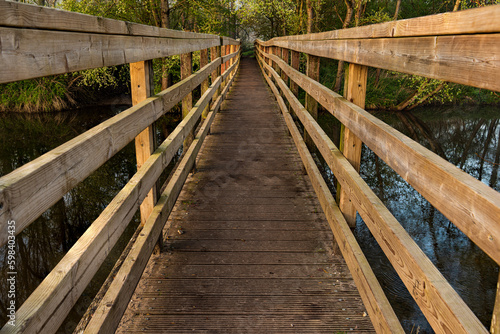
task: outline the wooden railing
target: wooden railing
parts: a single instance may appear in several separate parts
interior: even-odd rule
[[[220,36],[170,30],[0,0],[0,83],[4,83],[100,67],[130,63],[132,98],[134,106],[27,164],[0,178],[0,246],[4,246],[8,239],[8,223],[15,221],[17,235],[69,191],[135,138],[138,171],[32,294],[16,312],[15,326],[5,325],[0,333],[55,333],[125,229],[141,204],[141,230],[84,333],[112,333],[118,324],[172,208],[188,174],[193,168],[197,154],[216,114],[231,85],[239,66],[239,41]],[[181,54],[182,80],[158,94],[152,95],[152,59]],[[181,101],[183,105],[183,120],[160,146],[154,148],[152,124]],[[160,175],[183,144],[184,150],[183,157],[158,200],[153,190]],[[200,51],[201,68],[193,75],[191,54],[195,51]],[[202,95],[193,107],[191,92],[200,85]],[[195,126],[201,118],[202,124],[196,134]]]
[[[256,48],[259,62],[267,80],[277,99],[338,243],[354,278],[377,332],[404,332],[349,227],[354,225],[357,210],[436,333],[488,333],[486,329],[438,270],[358,174],[362,142],[400,175],[495,261],[500,265],[500,194],[479,181],[384,123],[364,110],[368,66],[424,76],[492,90],[500,92],[500,5],[484,8],[322,33],[275,38],[266,42],[256,41]],[[350,62],[344,98],[319,83],[319,56]],[[333,197],[315,165],[305,144],[309,139],[313,142],[331,169],[341,187],[338,203]],[[342,153],[316,122],[318,102],[344,125]],[[497,297],[492,323],[492,332],[499,331],[500,299]],[[305,140],[301,137],[287,107],[298,117],[304,128]],[[299,72],[299,56],[301,52],[307,54],[306,74]],[[298,100],[298,85],[307,93],[305,108]]]

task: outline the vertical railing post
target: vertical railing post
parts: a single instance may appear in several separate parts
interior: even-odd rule
[[[280,47],[275,47],[275,51],[274,53],[277,57],[282,58],[282,48]],[[278,64],[275,61],[274,65],[274,69],[280,77],[282,72]]]
[[[267,47],[266,48],[267,52],[268,54],[272,54],[273,52],[273,48],[269,46]],[[268,56],[266,59],[268,65],[272,66],[272,62],[270,58]],[[267,73],[270,78],[271,76],[271,74],[268,69]]]
[[[286,64],[289,64],[289,56],[290,50],[286,48],[282,48],[282,53],[281,57]],[[286,85],[288,86],[288,77],[283,70],[281,76]]]
[[[291,67],[298,71],[300,67],[300,53],[296,51],[292,50],[291,51]],[[298,84],[291,80],[290,85],[291,90],[296,97],[298,97],[299,92],[299,88]]]
[[[192,53],[190,52],[181,55],[181,80],[185,79],[192,74]],[[182,103],[182,118],[184,119],[189,113],[193,107],[192,92],[190,92],[183,98]],[[186,152],[188,148],[191,144],[194,138],[194,130],[191,131],[186,137],[184,141],[184,152]]]
[[[351,63],[347,73],[345,89],[345,98],[363,109],[365,107],[368,67],[361,65]],[[346,127],[343,126],[341,136],[341,150],[343,154],[349,161],[354,168],[359,172],[361,157],[362,141],[356,136]],[[356,224],[356,209],[348,196],[348,192],[341,188],[339,198],[339,206],[349,226],[353,228]]]
[[[204,49],[200,51],[200,68],[202,68],[207,65],[208,65],[209,61],[208,60],[208,49]],[[209,86],[209,78],[207,77],[208,78],[204,80],[201,85],[201,95],[202,95],[208,90]],[[209,111],[210,107],[211,106],[207,105],[204,110],[202,115],[203,119],[205,119]]]
[[[210,52],[211,56],[211,61],[214,61],[221,56],[221,45],[212,47]],[[221,67],[219,66],[212,72],[211,77],[211,82],[214,83],[216,79],[220,76],[221,71]],[[220,93],[220,86],[216,91],[212,100],[215,101],[219,95]]]
[[[225,45],[221,45],[221,57],[225,56],[226,54],[226,49]],[[221,76],[225,71],[226,67],[224,62],[222,62],[221,67]]]
[[[315,81],[319,81],[320,61],[320,57],[309,55],[307,55],[306,75]],[[318,103],[313,97],[306,93],[305,107],[312,116],[316,121],[318,118]],[[304,139],[310,150],[314,147],[314,143],[312,139],[308,133],[304,130]]]
[[[154,94],[152,61],[141,61],[130,64],[131,90],[132,103],[134,106]],[[135,139],[136,158],[137,168],[138,170],[153,152],[155,148],[154,123],[140,133]],[[154,185],[140,206],[141,218],[141,226],[145,223],[152,211],[157,199],[156,187]]]

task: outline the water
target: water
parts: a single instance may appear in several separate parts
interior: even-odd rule
[[[419,246],[441,272],[485,326],[489,329],[494,302],[498,277],[498,266],[438,211],[433,207],[405,181],[366,147],[363,148],[360,174]],[[500,148],[500,109],[496,107],[426,107],[415,111],[410,114],[375,113],[375,115],[401,132],[412,138],[489,186],[499,191],[500,187],[498,175]],[[406,332],[433,333],[431,328],[364,223],[358,215],[358,223],[354,233]],[[323,127],[331,133],[339,133],[330,121],[330,127],[323,122]]]
[[[67,194],[58,202],[16,237],[16,267],[17,273],[16,305],[20,306],[102,211],[135,172],[136,168],[134,145],[127,146],[85,180]],[[45,153],[105,120],[127,107],[95,108],[51,114],[0,114],[0,175],[4,175]],[[85,292],[58,333],[71,333],[102,283],[133,232],[139,220],[137,214],[126,232]],[[7,300],[7,284],[6,248],[0,250],[0,316],[3,325],[7,321],[6,314]]]

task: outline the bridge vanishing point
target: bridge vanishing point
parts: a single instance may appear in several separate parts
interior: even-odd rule
[[[0,178],[0,245],[7,247],[14,238],[9,232],[10,222],[15,221],[16,235],[131,141],[135,141],[138,171],[15,313],[15,325],[5,324],[0,333],[56,333],[138,209],[142,222],[75,331],[79,333],[182,333],[186,332],[219,333],[404,333],[400,323],[351,231],[358,212],[436,333],[489,333],[481,322],[358,174],[362,142],[380,157],[496,262],[500,264],[500,194],[363,110],[369,66],[500,91],[500,5],[350,29],[256,41],[254,58],[241,58],[240,42],[226,37],[169,30],[0,0],[0,84],[106,66],[130,64],[133,106],[70,141]],[[155,95],[152,80],[152,59],[181,55],[181,81]],[[350,63],[344,98],[319,83],[320,57],[337,59]],[[182,102],[183,120],[160,146],[154,143],[154,122]],[[319,104],[344,124],[340,150],[316,122]],[[335,199],[317,167],[309,148],[320,154],[335,175],[339,188]],[[183,154],[167,181],[160,185],[158,179],[182,146]],[[490,332],[499,333],[500,300],[497,296]],[[200,69],[193,73],[192,52],[200,52]],[[299,88],[306,92],[305,106],[298,100]],[[306,55],[305,73],[300,72],[301,53]],[[200,86],[201,97],[194,102],[192,93]]]

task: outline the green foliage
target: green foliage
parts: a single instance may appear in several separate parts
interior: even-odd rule
[[[296,2],[289,0],[241,0],[241,7],[238,13],[241,21],[242,25],[253,31],[259,38],[269,39],[278,36],[291,35],[300,33],[300,16],[296,9]]]
[[[128,64],[123,66],[119,66],[96,68],[78,72],[75,75],[77,79],[77,85],[81,87],[85,87],[93,90],[98,89],[113,88],[117,88],[121,85],[127,85],[129,81],[129,68]]]
[[[21,81],[0,85],[0,111],[5,112],[19,112],[21,111],[32,112],[60,110],[67,108],[73,101],[69,89],[72,85],[71,77],[67,75],[61,76],[53,76]]]

